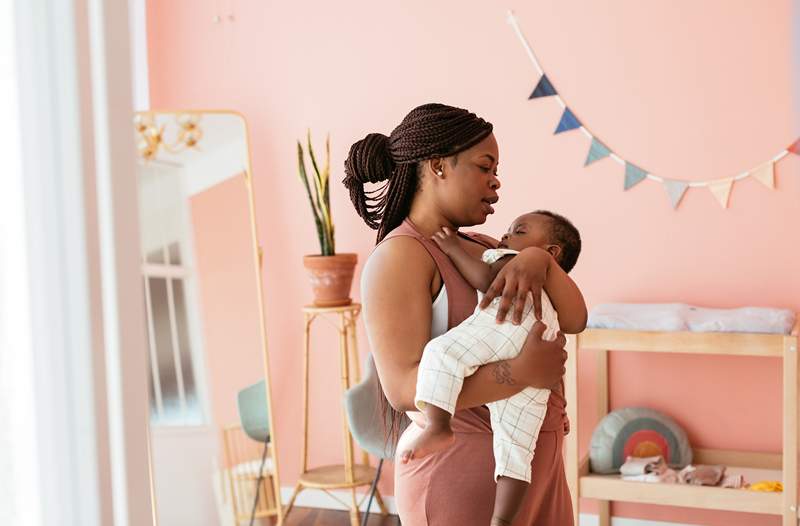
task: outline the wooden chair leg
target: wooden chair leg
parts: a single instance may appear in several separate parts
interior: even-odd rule
[[[298,494],[302,488],[302,483],[297,483],[287,505],[282,514],[283,518],[286,518],[293,507],[296,498]]]

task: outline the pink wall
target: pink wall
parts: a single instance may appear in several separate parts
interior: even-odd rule
[[[300,469],[302,305],[311,299],[300,257],[317,251],[312,221],[296,176],[294,141],[312,128],[320,148],[326,132],[331,131],[334,180],[340,180],[348,145],[371,130],[388,133],[410,108],[423,102],[440,101],[467,107],[494,122],[501,151],[502,199],[497,213],[479,230],[497,235],[522,209],[549,208],[570,216],[582,231],[586,248],[573,274],[591,304],[612,301],[680,301],[724,307],[752,304],[800,309],[800,281],[793,272],[800,257],[796,233],[800,210],[800,160],[795,155],[777,165],[777,192],[749,179],[735,185],[728,210],[722,210],[707,190],[690,190],[677,213],[670,209],[664,188],[648,180],[623,193],[621,168],[608,159],[583,169],[588,142],[579,132],[552,136],[561,111],[552,100],[526,101],[537,77],[505,19],[504,6],[493,2],[317,2],[312,14],[306,4],[289,2],[173,0],[147,3],[152,107],[236,108],[247,116],[251,129],[260,234],[264,245],[269,338],[283,485],[292,485]],[[793,101],[790,84],[791,2],[744,1],[556,2],[510,2],[549,76],[579,117],[619,154],[657,173],[692,180],[733,175],[766,160],[799,133],[791,119]],[[685,426],[694,446],[776,451],[780,448],[779,365],[770,359],[633,356],[611,356],[612,406],[649,405],[672,414]],[[334,462],[341,458],[340,416],[334,408],[339,386],[333,334],[319,331],[313,361],[312,462]],[[615,515],[717,525],[779,524],[766,517],[615,504]],[[340,184],[331,189],[339,251],[358,252],[363,263],[375,236],[360,222]],[[593,371],[587,362],[581,369],[581,402],[590,409]],[[595,415],[583,411],[581,442],[587,444]],[[225,4],[233,9],[234,21],[227,21]]]

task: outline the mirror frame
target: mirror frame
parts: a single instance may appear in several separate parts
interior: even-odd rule
[[[275,421],[271,393],[271,381],[266,326],[266,314],[263,289],[263,250],[259,242],[256,216],[252,169],[252,146],[248,121],[241,112],[229,109],[181,108],[177,109],[152,109],[134,112],[133,116],[189,113],[200,114],[231,115],[239,118],[243,124],[247,154],[246,167],[244,178],[248,195],[251,241],[253,257],[253,269],[256,279],[259,316],[259,330],[261,342],[261,353],[264,372],[267,407],[269,418],[270,445],[274,469],[273,482],[273,489],[278,508],[277,521],[277,526],[283,526],[284,510],[282,500],[279,473],[278,450],[275,429]],[[148,441],[147,445],[153,520],[154,526],[158,526],[158,518],[154,479],[153,475],[154,469],[151,452],[151,445],[150,422],[148,418],[147,425],[148,431],[147,435]],[[137,161],[142,158],[136,153]]]

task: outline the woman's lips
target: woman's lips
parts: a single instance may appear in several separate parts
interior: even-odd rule
[[[484,211],[488,214],[486,215],[492,214],[494,213],[494,209],[492,205],[498,201],[498,197],[494,197],[492,198],[482,199],[482,202],[484,206]]]

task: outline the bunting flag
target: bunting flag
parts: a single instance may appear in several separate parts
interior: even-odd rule
[[[549,80],[546,75],[542,75],[534,90],[529,97],[529,101],[530,100],[537,98],[556,95],[557,93]]]
[[[554,134],[559,134],[577,128],[592,141],[583,166],[587,166],[607,157],[624,166],[624,190],[628,190],[646,178],[664,184],[673,209],[677,208],[690,187],[707,187],[723,208],[727,208],[733,183],[748,177],[754,178],[771,190],[775,188],[775,163],[791,153],[800,156],[800,138],[772,158],[753,169],[735,176],[701,181],[688,181],[663,177],[651,173],[628,161],[608,147],[583,124],[560,96],[539,64],[513,13],[508,11],[508,19],[540,77],[528,100],[551,97],[564,109]]]
[[[772,161],[768,161],[748,174],[753,177],[770,189],[774,189],[774,164]]]
[[[709,183],[708,187],[714,196],[723,208],[727,208],[728,206],[729,198],[733,183],[733,179],[724,179]]]
[[[557,128],[553,134],[558,134],[567,131],[581,127],[581,124],[571,111],[569,108],[565,108]]]
[[[604,158],[609,156],[611,152],[604,144],[597,139],[598,138],[593,137],[589,152],[585,161],[584,166],[587,166],[592,163],[596,161]]]
[[[676,209],[689,186],[686,181],[665,179],[664,184],[670,200],[673,209]]]
[[[625,170],[624,191],[629,189],[643,180],[647,177],[647,172],[635,165],[626,161],[625,164]]]

